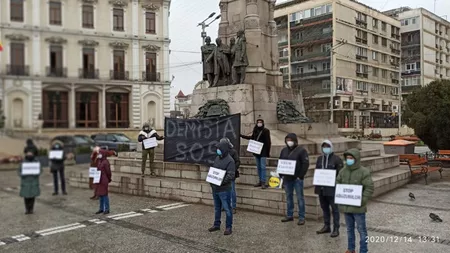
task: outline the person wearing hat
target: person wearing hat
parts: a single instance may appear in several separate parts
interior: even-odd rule
[[[148,157],[150,164],[150,168],[151,176],[155,176],[156,175],[154,169],[154,158],[155,154],[154,147],[148,148],[146,149],[143,142],[145,139],[156,138],[156,140],[163,140],[164,138],[163,136],[159,136],[156,130],[152,129],[148,123],[144,123],[142,130],[139,133],[138,138],[138,142],[142,142],[142,161],[141,165],[142,177],[146,176],[145,175],[145,170],[147,158]]]
[[[234,214],[236,213],[237,201],[237,196],[236,192],[235,181],[239,176],[239,172],[240,160],[238,152],[235,150],[233,145],[229,139],[225,137],[220,140],[220,143],[225,143],[229,145],[229,153],[231,157],[232,157],[235,163],[235,176],[231,183],[232,187],[231,198],[231,205]]]

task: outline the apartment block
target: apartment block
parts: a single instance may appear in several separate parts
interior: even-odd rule
[[[342,132],[351,132],[368,128],[398,128],[398,112],[400,108],[400,97],[399,93],[400,81],[400,21],[386,15],[366,5],[350,0],[294,0],[276,6],[275,15],[278,27],[280,63],[285,85],[303,91],[305,102],[305,110],[308,116],[318,121],[332,121],[337,124]]]
[[[426,85],[431,82],[438,79],[450,79],[450,22],[423,8],[413,9],[406,7],[396,9],[387,11],[384,13],[401,20],[402,58],[402,67],[401,71],[402,81],[402,94],[406,95],[411,92],[414,88]]]
[[[36,129],[41,120],[44,128],[55,129],[62,128],[79,129],[130,128],[141,127],[144,122],[149,122],[155,127],[161,129],[164,124],[164,116],[170,116],[170,88],[171,76],[168,70],[169,62],[169,46],[170,42],[168,25],[170,0],[155,0],[149,1],[125,0],[3,0],[0,3],[0,39],[4,48],[0,55],[0,98],[5,112],[7,129]]]

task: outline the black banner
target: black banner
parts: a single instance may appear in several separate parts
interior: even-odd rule
[[[221,138],[227,137],[233,144],[238,153],[240,145],[240,114],[217,118],[199,119],[187,119],[165,118],[165,122],[164,161],[169,162],[196,163],[201,164],[212,165],[216,156],[216,146]]]

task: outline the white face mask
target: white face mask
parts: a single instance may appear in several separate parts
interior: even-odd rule
[[[99,159],[103,158],[102,157],[102,154],[98,154],[97,157]]]
[[[261,123],[257,123],[258,128],[259,127],[262,127],[264,125]]]
[[[294,146],[294,142],[292,141],[287,141],[287,145],[290,147]]]

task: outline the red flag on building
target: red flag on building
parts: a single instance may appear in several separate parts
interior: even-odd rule
[[[3,47],[1,41],[0,42],[0,52],[3,51]]]

